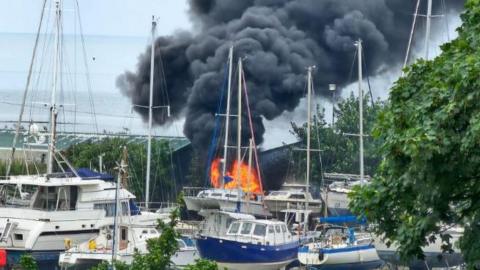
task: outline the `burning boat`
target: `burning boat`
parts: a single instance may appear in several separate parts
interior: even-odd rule
[[[223,157],[214,158],[213,154],[209,155],[207,178],[211,185],[211,188],[200,189],[196,188],[184,188],[186,195],[184,198],[186,206],[188,210],[197,212],[203,209],[219,209],[223,211],[227,211],[247,213],[257,216],[269,216],[271,215],[263,203],[263,191],[261,177],[259,172],[258,159],[252,128],[250,110],[248,106],[248,98],[246,88],[241,87],[244,79],[241,69],[241,60],[239,63],[239,73],[238,77],[239,84],[237,102],[237,116],[242,116],[242,97],[244,96],[246,100],[247,116],[249,120],[250,127],[250,143],[248,147],[243,147],[241,137],[242,117],[237,117],[237,146],[229,146],[229,127],[230,109],[232,70],[233,50],[231,47],[229,54],[229,70],[226,108],[224,115],[221,101],[216,117],[225,116],[225,136],[223,148]],[[217,147],[217,131],[221,125],[216,125],[211,148]],[[229,148],[236,148],[236,158],[231,162],[229,162]],[[248,156],[248,162],[244,162],[245,156]],[[213,148],[209,153],[216,153]]]

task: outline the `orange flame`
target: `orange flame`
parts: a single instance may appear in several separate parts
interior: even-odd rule
[[[257,172],[254,168],[249,169],[249,165],[239,162],[235,161],[232,167],[226,174],[229,177],[233,179],[229,182],[224,184],[224,188],[229,189],[234,189],[238,188],[239,183],[241,188],[245,193],[261,193],[261,189],[260,182]],[[216,158],[212,163],[210,170],[211,184],[216,188],[221,188],[221,183],[220,179],[221,175],[220,169],[220,158]]]

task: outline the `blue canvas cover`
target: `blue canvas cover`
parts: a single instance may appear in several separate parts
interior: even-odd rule
[[[100,179],[106,181],[114,181],[114,177],[112,175],[96,172],[91,170],[87,168],[78,168],[77,170],[77,174],[84,180],[96,179]]]
[[[366,219],[364,218],[359,218],[356,216],[334,216],[332,217],[323,217],[319,218],[319,221],[323,223],[334,223],[332,224],[339,223],[355,223],[364,224],[366,223]]]

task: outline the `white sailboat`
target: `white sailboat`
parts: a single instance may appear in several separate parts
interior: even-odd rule
[[[186,206],[188,210],[197,212],[203,209],[219,209],[223,211],[231,211],[248,213],[258,216],[269,216],[271,215],[265,206],[262,200],[263,194],[252,194],[252,192],[242,190],[242,185],[240,182],[240,169],[238,168],[232,175],[228,175],[227,171],[227,167],[229,163],[228,154],[228,149],[233,147],[229,145],[230,106],[231,94],[232,73],[233,59],[233,45],[229,51],[229,69],[226,110],[225,117],[225,136],[223,153],[223,157],[220,162],[222,166],[221,174],[219,178],[220,185],[217,187],[201,190],[197,193],[191,193],[199,190],[185,188],[187,194],[184,198]],[[236,163],[241,163],[242,158],[241,129],[242,124],[241,120],[242,110],[242,93],[243,89],[242,80],[243,76],[242,59],[238,60],[238,73],[237,122],[237,143],[236,148],[237,152]],[[226,179],[230,180],[236,184],[233,188],[227,188]]]
[[[362,237],[355,236],[354,231],[347,228],[340,227],[324,227],[320,236],[312,242],[301,246],[298,251],[298,261],[309,269],[362,270],[375,269],[381,266],[383,263],[379,258],[372,243],[373,241],[370,236]],[[307,136],[307,187],[309,183],[310,139],[310,112],[308,113]],[[311,107],[312,77],[312,68],[308,68],[308,110],[310,111]],[[321,222],[332,222],[337,220],[330,218],[321,218]],[[361,53],[362,42],[358,41],[357,45]],[[305,219],[305,228],[308,229],[308,218]],[[363,176],[363,162],[361,162],[361,173]],[[360,130],[361,136],[363,131],[362,124]],[[363,158],[363,151],[360,152],[361,158]],[[339,222],[344,224],[344,220],[340,219]],[[361,143],[361,147],[363,150],[363,144]],[[355,217],[351,220],[355,221]]]

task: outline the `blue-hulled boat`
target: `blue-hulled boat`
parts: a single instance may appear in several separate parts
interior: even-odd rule
[[[196,239],[198,250],[202,258],[216,261],[221,268],[234,269],[280,269],[297,259],[297,253],[299,245],[298,237],[294,236],[289,232],[285,223],[280,221],[272,220],[257,220],[251,215],[218,211],[202,212],[206,218],[202,223],[200,231]]]

